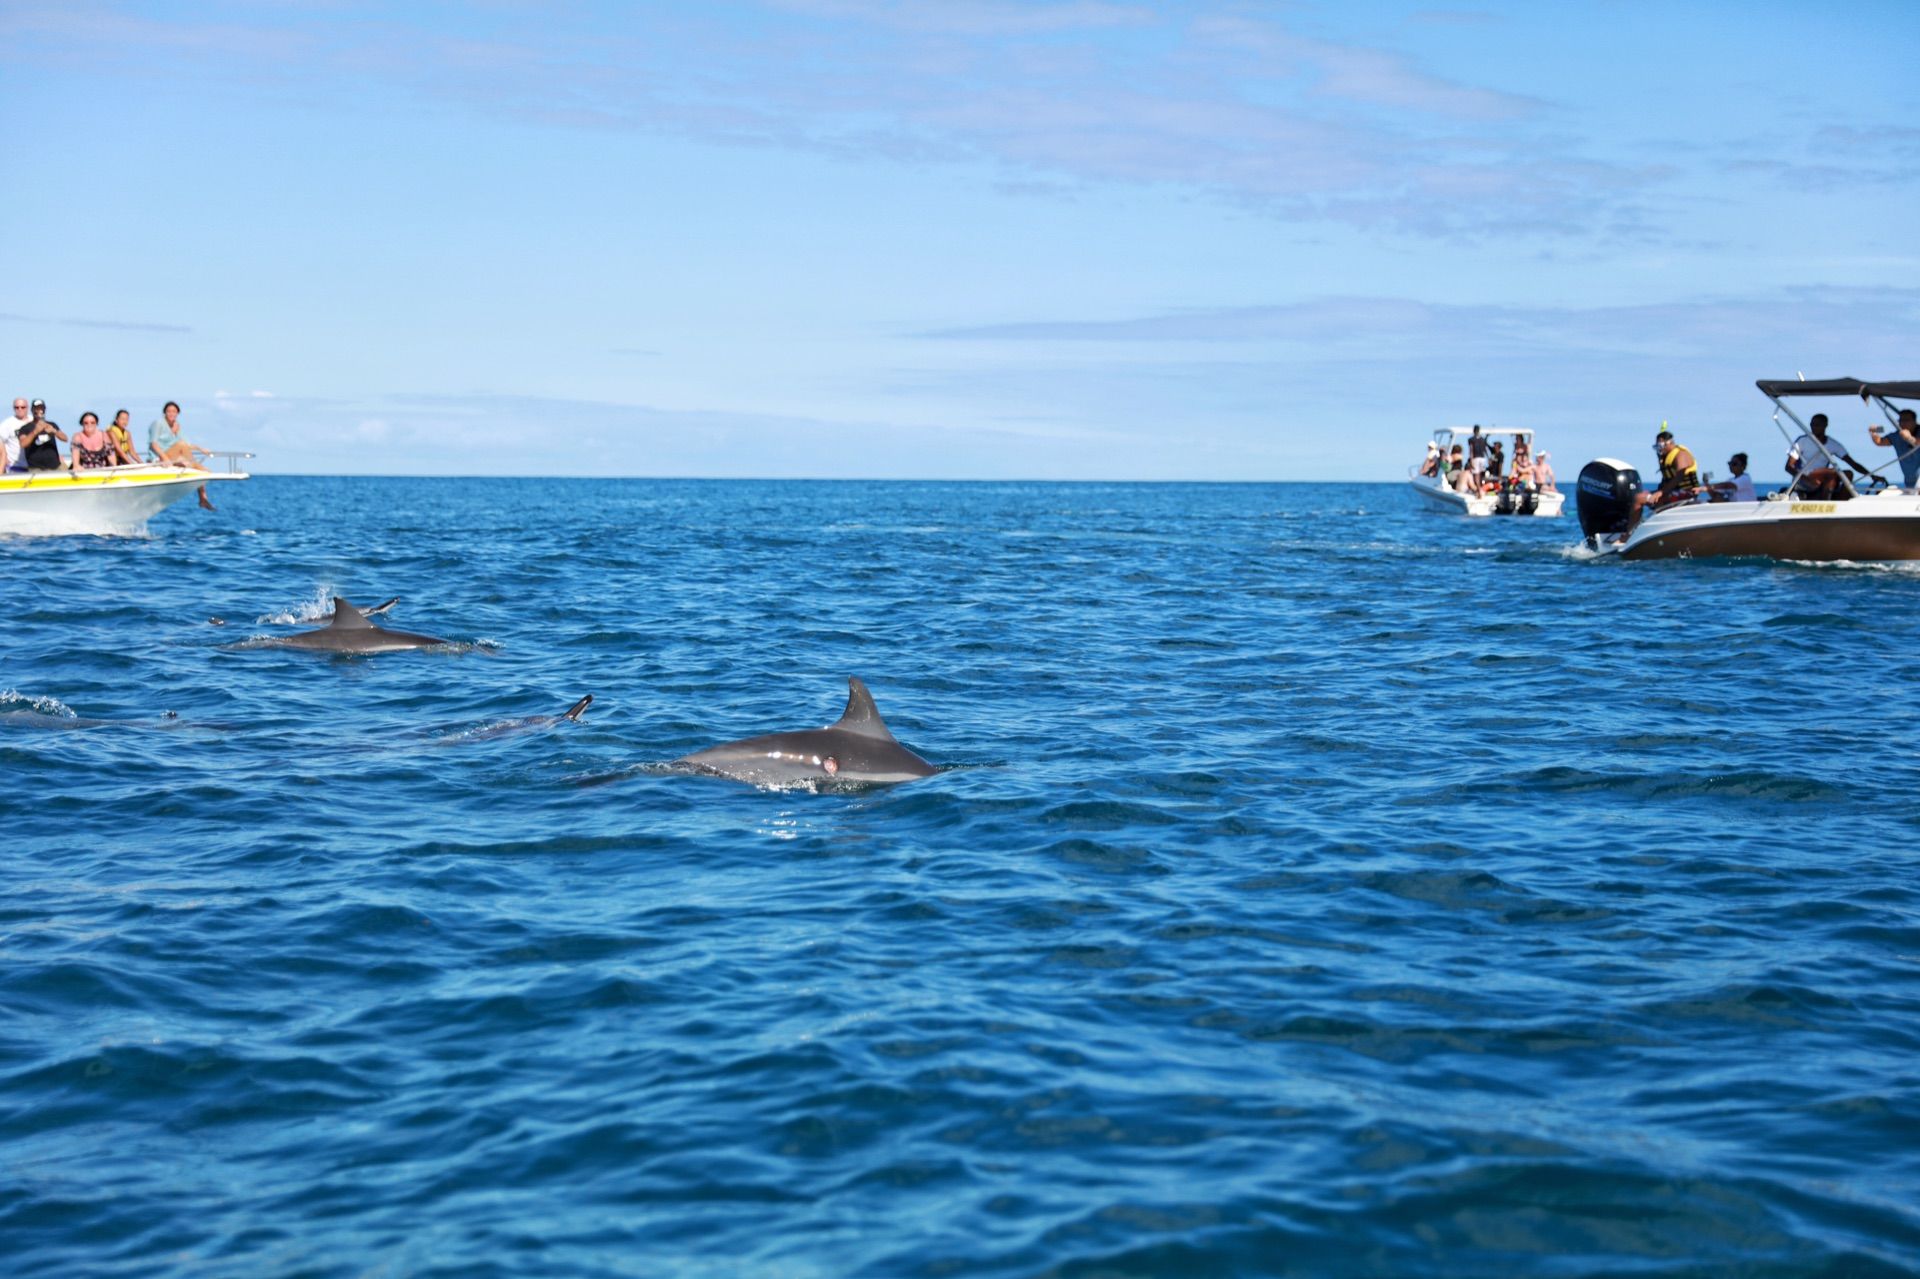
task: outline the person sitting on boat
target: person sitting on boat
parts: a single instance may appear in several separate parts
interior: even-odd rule
[[[110,438],[99,426],[97,414],[87,411],[82,414],[80,428],[71,439],[70,470],[110,467],[114,463],[115,452]]]
[[[163,415],[150,425],[149,448],[155,462],[206,470],[194,455],[208,455],[209,451],[184,439],[180,433],[178,423],[180,408],[176,402],[168,401],[163,408]]]
[[[1828,438],[1828,415],[1817,413],[1810,419],[1809,430],[1795,441],[1788,456],[1785,468],[1795,479],[1790,491],[1803,497],[1822,499],[1851,496],[1851,491],[1843,481],[1839,469],[1843,465],[1853,477],[1865,479],[1868,473],[1867,468],[1854,461],[1841,442]]]
[[[18,431],[24,463],[28,470],[58,470],[62,465],[57,441],[64,442],[69,438],[58,426],[45,418],[45,402],[37,399],[32,402],[33,419]]]
[[[139,456],[129,430],[130,412],[124,408],[117,411],[106,432],[115,451],[114,465],[139,465]]]
[[[1430,440],[1426,447],[1426,455],[1418,473],[1420,477],[1433,477],[1438,476],[1442,462],[1442,458],[1438,444]]]
[[[1534,479],[1539,491],[1543,493],[1557,492],[1554,473],[1550,465],[1550,454],[1543,450],[1534,461],[1533,466]]]
[[[1748,456],[1743,452],[1732,455],[1727,464],[1732,474],[1732,479],[1711,484],[1705,489],[1711,502],[1753,502],[1759,499],[1751,477],[1747,474]]]
[[[1492,441],[1489,445],[1489,456],[1487,466],[1488,476],[1494,488],[1498,489],[1502,477],[1505,463],[1504,452],[1504,445],[1499,441]]]
[[[0,472],[23,471],[22,448],[19,432],[30,423],[31,419],[28,402],[25,398],[15,398],[13,406],[13,416],[0,425]]]
[[[180,408],[176,402],[168,401],[163,407],[163,417],[151,423],[149,447],[156,463],[194,468],[203,471],[209,469],[194,455],[211,456],[211,451],[182,439],[178,427]],[[201,485],[198,492],[199,506],[209,510],[214,509],[207,495],[205,485]]]
[[[1536,480],[1533,461],[1525,441],[1520,440],[1516,442],[1510,477],[1512,486],[1516,492],[1534,492],[1536,485]]]
[[[1690,451],[1676,441],[1672,433],[1663,426],[1654,443],[1654,450],[1659,459],[1661,478],[1658,487],[1638,493],[1627,528],[1629,534],[1649,507],[1657,511],[1664,507],[1694,500],[1699,488],[1698,464]]]
[[[1883,435],[1878,424],[1871,424],[1868,429],[1870,438],[1875,445],[1892,447],[1901,469],[1904,487],[1912,491],[1920,482],[1920,422],[1916,422],[1916,410],[1904,407],[1899,413],[1892,434]]]
[[[1448,482],[1453,491],[1466,496],[1478,496],[1480,492],[1478,473],[1467,464],[1460,444],[1454,444],[1451,449],[1448,461]]]

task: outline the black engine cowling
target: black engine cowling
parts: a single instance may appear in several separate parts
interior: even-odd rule
[[[1642,485],[1638,472],[1626,463],[1615,459],[1602,458],[1589,462],[1580,473],[1577,486],[1577,513],[1582,532],[1590,545],[1597,544],[1599,537],[1626,532]]]

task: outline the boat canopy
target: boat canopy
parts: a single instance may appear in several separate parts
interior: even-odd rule
[[[1763,394],[1773,398],[1792,396],[1857,396],[1863,398],[1871,396],[1899,399],[1920,399],[1920,381],[1863,381],[1852,377],[1816,380],[1790,379],[1759,379],[1756,384]]]
[[[1534,434],[1534,429],[1491,426],[1482,426],[1480,430],[1483,437],[1488,438],[1503,436],[1510,437],[1531,438]],[[1444,436],[1456,436],[1463,439],[1471,436],[1473,428],[1470,426],[1441,427],[1433,432],[1436,440]]]

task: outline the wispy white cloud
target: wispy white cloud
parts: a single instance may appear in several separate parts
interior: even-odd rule
[[[185,334],[193,332],[191,327],[178,324],[81,317],[46,317],[0,311],[0,322],[41,326],[52,326],[117,331],[133,333]]]
[[[769,8],[825,18],[859,21],[912,32],[969,35],[1026,35],[1153,26],[1160,18],[1154,9],[1144,5],[1106,3],[1101,0],[1055,0],[1046,3],[1033,0],[770,0]]]
[[[1658,166],[1612,164],[1562,132],[1542,131],[1555,108],[1528,95],[1439,75],[1400,50],[1308,36],[1277,14],[1227,4],[1172,7],[1094,0],[776,0],[689,10],[622,10],[616,19],[588,9],[497,6],[474,13],[459,33],[409,23],[405,12],[353,5],[257,9],[248,20],[162,22],[105,0],[29,9],[10,28],[79,54],[118,49],[130,71],[155,47],[170,51],[169,75],[215,82],[270,80],[282,91],[353,99],[362,84],[397,87],[473,110],[556,128],[629,130],[902,163],[989,163],[1006,187],[1045,191],[1078,184],[1143,185],[1199,192],[1278,218],[1334,222],[1419,236],[1646,237],[1655,227],[1639,205],[1667,176]]]
[[[1115,319],[1026,321],[933,331],[919,335],[932,340],[1007,343],[1145,343],[1171,345],[1298,344],[1324,354],[1348,355],[1355,350],[1417,349],[1439,357],[1549,351],[1583,357],[1654,356],[1686,359],[1727,350],[1774,350],[1795,346],[1829,360],[1853,350],[1853,360],[1878,366],[1874,376],[1889,376],[1909,344],[1906,335],[1920,329],[1920,289],[1801,287],[1747,296],[1614,306],[1541,306],[1445,304],[1405,297],[1329,297],[1276,305],[1194,309]]]

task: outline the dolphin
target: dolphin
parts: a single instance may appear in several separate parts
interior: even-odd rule
[[[594,700],[594,696],[589,693],[560,715],[537,715],[495,723],[443,738],[442,744],[453,744],[479,740],[487,740],[540,731],[565,722],[579,722],[583,714]]]
[[[865,684],[856,677],[848,679],[849,695],[845,711],[838,722],[820,729],[769,734],[715,746],[673,761],[676,766],[768,787],[786,787],[810,783],[892,784],[932,775],[939,770],[895,739],[883,721]]]
[[[378,605],[362,611],[362,615],[369,618],[389,612],[399,601],[399,597],[394,597]],[[211,616],[207,620],[208,624],[217,627],[225,627],[228,623],[223,617]],[[297,619],[294,624],[307,621],[320,619],[316,617]],[[264,621],[269,619],[260,619]]]
[[[399,651],[442,645],[449,641],[428,635],[385,629],[368,620],[368,616],[343,598],[335,596],[331,623],[325,627],[261,641],[266,646],[289,647],[337,653],[373,653]]]
[[[179,713],[167,710],[159,720],[127,720],[105,719],[74,715],[57,715],[29,709],[0,712],[0,726],[59,731],[67,731],[114,727],[143,728],[152,727],[175,728],[180,726]]]

